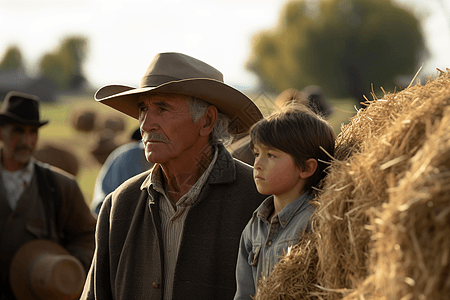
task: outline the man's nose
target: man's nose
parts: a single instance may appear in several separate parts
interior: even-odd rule
[[[159,128],[159,126],[157,122],[157,116],[154,116],[154,114],[152,114],[150,110],[147,110],[140,118],[139,123],[140,121],[140,126],[141,132],[143,131],[150,132],[148,131],[153,131]]]
[[[30,146],[28,145],[33,145],[35,138],[35,134],[31,133],[24,133],[22,136],[22,141],[25,145]]]

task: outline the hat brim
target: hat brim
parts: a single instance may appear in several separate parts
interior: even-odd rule
[[[233,134],[247,133],[251,126],[263,117],[262,113],[253,101],[244,94],[232,87],[219,81],[205,78],[196,78],[169,82],[155,87],[149,87],[137,88],[121,85],[110,85],[102,87],[95,93],[95,100],[100,102],[124,113],[131,117],[138,119],[139,115],[137,104],[139,95],[146,93],[168,93],[181,94],[198,98],[206,101],[215,106],[218,110],[226,115],[230,118],[229,132]]]
[[[52,241],[44,239],[35,239],[37,240],[32,240],[26,243],[19,248],[14,255],[10,267],[10,281],[11,287],[17,299],[36,299],[35,295],[30,288],[28,280],[23,278],[24,274],[28,274],[30,265],[37,256],[48,253],[52,253],[56,255],[71,255],[67,250],[60,245]]]
[[[16,123],[26,125],[34,125],[40,127],[47,124],[49,122],[48,120],[42,121],[32,121],[20,118],[14,114],[8,113],[10,112],[7,112],[0,114],[0,125],[6,124],[9,123]]]

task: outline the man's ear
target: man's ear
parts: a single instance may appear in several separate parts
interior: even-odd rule
[[[218,117],[218,111],[216,107],[212,105],[210,105],[207,109],[205,113],[202,118],[202,126],[200,129],[200,135],[203,136],[208,136],[212,131],[214,127]]]
[[[305,162],[305,166],[304,167],[301,171],[300,173],[300,177],[304,179],[308,178],[314,174],[317,169],[318,165],[317,159],[311,158]]]

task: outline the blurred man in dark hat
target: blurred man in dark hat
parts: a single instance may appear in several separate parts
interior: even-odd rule
[[[12,91],[6,95],[0,110],[0,138],[2,145],[0,152],[0,258],[1,277],[0,299],[16,299],[17,293],[12,290],[10,283],[10,265],[16,252],[26,243],[38,239],[46,239],[57,243],[62,246],[82,264],[85,269],[89,268],[94,249],[95,218],[91,213],[86,203],[79,187],[73,176],[59,169],[53,168],[36,160],[32,156],[38,140],[38,132],[40,127],[48,123],[48,121],[41,121],[39,115],[39,98],[35,96]],[[33,279],[22,278],[33,282]]]
[[[265,197],[257,192],[252,176],[253,168],[234,159],[224,147],[232,135],[246,132],[262,115],[257,106],[243,93],[224,83],[222,73],[202,61],[180,53],[162,53],[155,56],[142,79],[139,88],[117,85],[106,86],[97,91],[94,99],[139,120],[146,159],[154,164],[153,168],[126,181],[106,197],[99,214],[96,239],[96,250],[81,299],[232,299],[235,292],[235,269],[240,235],[252,213]]]

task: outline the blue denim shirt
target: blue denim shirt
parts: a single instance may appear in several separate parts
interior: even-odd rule
[[[234,299],[253,299],[249,296],[255,296],[257,283],[263,277],[269,276],[273,269],[280,259],[288,251],[288,247],[295,245],[299,240],[301,231],[309,231],[309,220],[314,210],[314,206],[308,202],[314,198],[311,194],[306,192],[287,206],[275,216],[273,216],[271,222],[267,221],[274,208],[273,196],[268,197],[257,209],[246,226],[241,236],[236,272],[237,290]]]

